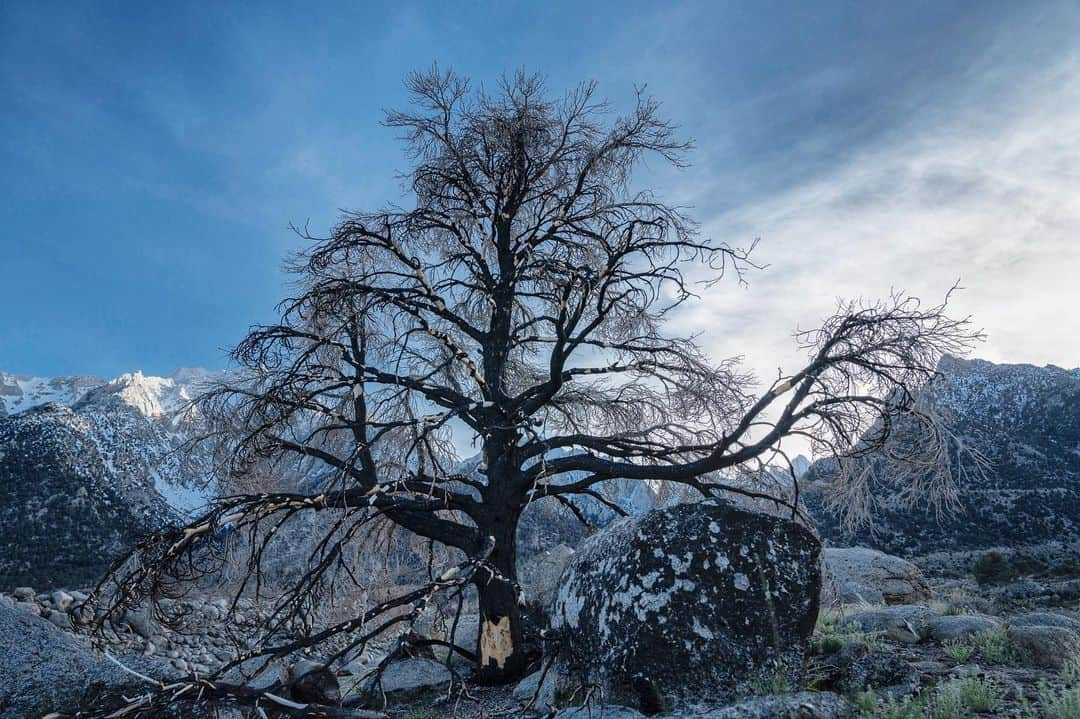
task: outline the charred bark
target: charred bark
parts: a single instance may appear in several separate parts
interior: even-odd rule
[[[497,684],[515,680],[523,675],[529,660],[526,649],[524,620],[516,567],[516,533],[517,517],[508,516],[490,528],[495,541],[495,548],[489,558],[490,571],[478,573],[474,580],[478,594],[479,623],[477,654],[478,660],[477,680],[483,683]]]

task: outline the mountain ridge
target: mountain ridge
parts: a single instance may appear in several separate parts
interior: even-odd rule
[[[73,584],[95,580],[113,555],[131,545],[141,534],[192,515],[213,495],[212,463],[208,448],[186,446],[199,428],[198,418],[187,405],[200,386],[218,375],[200,370],[182,370],[167,379],[134,372],[107,381],[85,375],[51,378],[0,374],[0,542],[0,584],[33,583]]]
[[[1007,364],[945,356],[939,366],[940,378],[927,389],[927,400],[952,415],[955,433],[989,459],[988,471],[955,477],[961,503],[957,511],[941,519],[930,508],[886,507],[879,512],[872,527],[849,529],[810,491],[806,498],[823,537],[837,544],[861,544],[905,556],[923,555],[942,550],[974,550],[1003,545],[1020,546],[1055,541],[1080,542],[1080,368],[1066,369],[1053,365]],[[810,472],[811,482],[828,480],[828,462],[817,461]]]

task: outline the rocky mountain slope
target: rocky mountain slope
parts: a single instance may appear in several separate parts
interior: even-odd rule
[[[810,491],[808,499],[824,537],[840,545],[860,544],[907,556],[928,554],[934,551],[1027,546],[1051,542],[1080,542],[1080,369],[1067,370],[1054,366],[1010,365],[945,357],[939,366],[943,377],[929,389],[931,401],[951,412],[957,433],[984,453],[992,464],[984,476],[957,477],[962,506],[957,514],[939,520],[930,510],[913,510],[900,506],[877,513],[875,530],[845,531],[835,515],[823,510]],[[819,463],[810,474],[811,478],[827,478],[827,467]]]
[[[205,485],[210,459],[203,454],[175,450],[191,436],[195,426],[183,407],[209,374],[190,369],[165,378],[130,373],[107,382],[86,375],[48,379],[0,374],[0,589],[20,584],[73,585],[95,578],[111,556],[141,532],[200,507],[211,491]],[[931,399],[955,415],[958,431],[987,455],[993,466],[985,478],[961,480],[962,510],[941,522],[930,512],[897,507],[878,512],[875,530],[848,531],[816,500],[814,485],[824,474],[821,464],[810,470],[804,496],[827,541],[839,545],[860,544],[907,556],[946,550],[1029,545],[1051,541],[1080,542],[1080,371],[945,358],[942,363],[943,380],[930,389]],[[586,533],[562,507],[538,505],[525,514],[518,541],[524,554],[530,554],[559,543],[576,544]],[[676,499],[659,497],[654,488],[638,482],[614,483],[605,492],[633,515]],[[580,507],[600,527],[614,516],[597,502],[583,501]],[[464,460],[466,472],[479,460]]]
[[[140,533],[198,509],[212,490],[206,485],[210,463],[206,451],[176,451],[195,431],[197,424],[185,404],[210,375],[198,370],[185,370],[166,378],[145,376],[137,371],[106,382],[90,377],[35,378],[0,374],[0,587],[34,582],[75,585],[95,581],[115,553],[130,545]]]

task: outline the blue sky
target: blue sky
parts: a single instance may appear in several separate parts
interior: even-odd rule
[[[674,201],[690,204],[708,234],[740,245],[760,236],[760,260],[771,265],[745,288],[720,286],[674,321],[703,335],[716,355],[744,354],[761,371],[792,361],[790,332],[828,313],[837,295],[884,295],[896,286],[937,298],[959,277],[966,288],[957,311],[972,312],[991,335],[979,355],[998,360],[1080,365],[1080,334],[1067,326],[1080,300],[1080,5],[1073,2],[714,2],[690,3],[579,2],[352,3],[3,3],[0,7],[0,194],[5,221],[0,232],[0,370],[39,375],[82,373],[110,376],[136,369],[164,375],[181,366],[222,367],[226,349],[253,323],[268,320],[284,291],[283,256],[298,245],[289,222],[324,230],[342,208],[369,209],[404,199],[394,173],[407,166],[393,132],[380,126],[383,109],[402,106],[404,74],[437,62],[485,84],[521,67],[545,73],[553,91],[593,78],[616,107],[631,100],[635,85],[646,85],[696,145],[689,170],[652,169],[644,178]]]

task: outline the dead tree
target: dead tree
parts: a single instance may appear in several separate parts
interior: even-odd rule
[[[255,328],[232,353],[238,366],[231,379],[202,398],[200,411],[241,430],[230,446],[231,471],[241,472],[270,458],[295,458],[321,467],[331,475],[317,491],[224,498],[202,519],[143,543],[140,570],[118,577],[125,599],[157,592],[167,577],[197,576],[200,557],[221,528],[272,527],[298,513],[337,512],[309,570],[280,600],[282,618],[311,599],[344,545],[374,516],[471,558],[486,557],[470,578],[479,596],[479,679],[508,682],[526,669],[515,545],[517,522],[530,502],[558,502],[577,513],[585,497],[621,510],[598,489],[610,479],[668,482],[710,496],[732,492],[760,498],[768,492],[724,479],[724,472],[784,459],[783,441],[803,437],[818,453],[851,460],[880,448],[897,418],[924,429],[920,456],[941,460],[946,436],[938,420],[915,400],[943,353],[963,353],[978,336],[966,319],[949,319],[945,302],[929,305],[898,293],[881,302],[844,304],[817,329],[795,336],[806,353],[806,365],[760,385],[734,360],[713,361],[692,338],[667,332],[664,318],[726,274],[740,281],[754,266],[748,251],[706,239],[682,210],[633,185],[633,171],[647,159],[682,165],[688,146],[642,93],[627,115],[617,115],[597,99],[592,83],[552,99],[536,76],[515,75],[492,93],[471,91],[462,78],[435,70],[408,78],[415,104],[407,111],[389,113],[386,124],[401,131],[415,165],[406,177],[415,206],[346,214],[327,237],[310,237],[310,249],[293,259],[298,292],[282,303],[277,324]],[[483,454],[480,474],[458,472],[452,438],[471,437]],[[257,582],[261,555],[251,561],[252,582]]]

